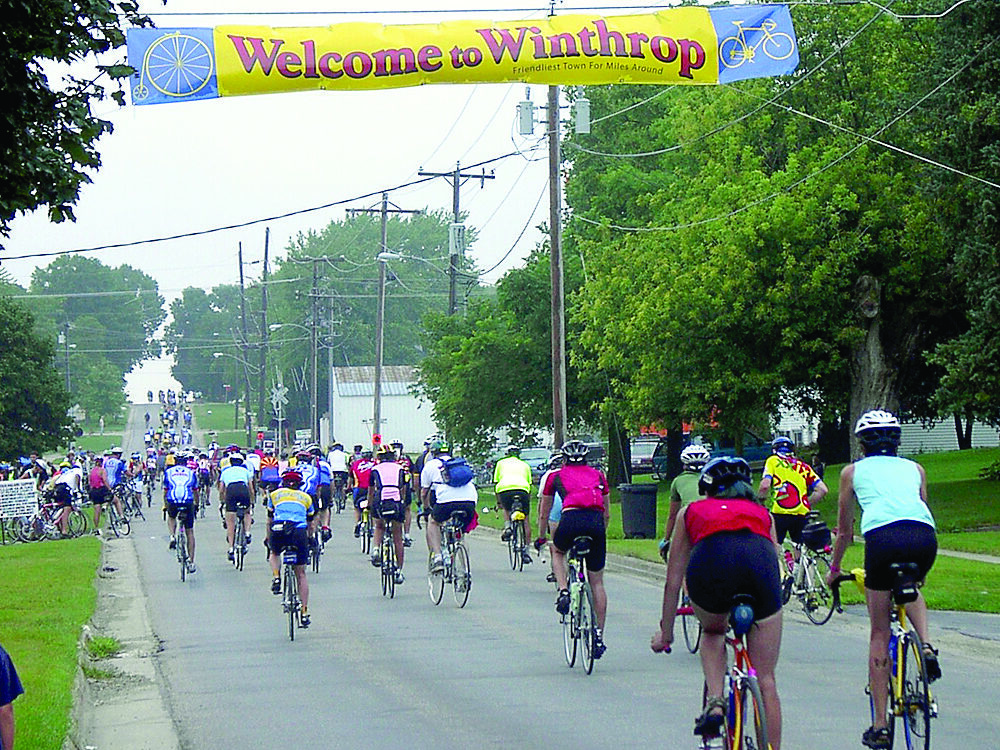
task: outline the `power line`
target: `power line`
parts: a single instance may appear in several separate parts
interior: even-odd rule
[[[21,254],[0,257],[0,262],[4,261],[56,256],[125,248],[208,235],[229,230],[238,229],[327,209],[366,199],[387,192],[392,192],[433,180],[433,176],[425,178],[413,180],[390,187],[308,208],[291,211],[280,214],[212,228],[147,239],[68,250]],[[517,150],[506,154],[482,161],[472,165],[468,168],[482,166],[521,154]]]

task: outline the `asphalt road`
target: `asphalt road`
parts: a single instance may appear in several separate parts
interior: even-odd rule
[[[406,580],[392,601],[381,596],[378,573],[359,552],[349,515],[336,516],[321,573],[310,577],[313,626],[290,643],[278,597],[271,596],[259,522],[244,572],[237,572],[226,559],[224,537],[214,502],[206,520],[196,523],[198,572],[182,584],[159,516],[133,526],[133,538],[152,628],[162,648],[156,658],[181,748],[251,748],[280,745],[295,748],[435,748],[562,746],[574,748],[697,747],[691,732],[701,693],[700,664],[681,644],[669,657],[651,654],[647,642],[658,617],[661,580],[609,573],[608,651],[590,676],[566,667],[552,589],[539,562],[516,574],[506,566],[506,547],[490,532],[479,530],[469,536],[474,586],[466,609],[457,609],[449,593],[437,608],[429,602],[423,568],[426,553],[422,538],[416,538]],[[793,611],[787,613],[778,679],[784,706],[784,748],[858,748],[869,710],[865,693],[867,628],[865,614],[856,607],[818,628]],[[997,748],[1000,647],[998,618],[932,612],[932,632],[941,649],[944,677],[935,690],[942,714],[932,727],[935,748]]]

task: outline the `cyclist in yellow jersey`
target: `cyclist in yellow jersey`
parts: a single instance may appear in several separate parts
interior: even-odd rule
[[[505,526],[501,536],[502,541],[508,541],[511,536],[511,514],[513,503],[517,500],[521,501],[524,517],[521,522],[524,530],[523,540],[532,540],[529,509],[530,505],[531,469],[528,463],[520,459],[520,447],[511,445],[507,450],[507,456],[496,463],[493,478],[497,500],[503,509],[505,520]],[[522,552],[522,559],[525,564],[530,564],[532,559],[526,547]]]
[[[758,492],[758,498],[766,504],[770,499],[770,509],[774,519],[778,545],[782,544],[787,533],[794,543],[800,543],[802,530],[806,522],[806,514],[828,493],[828,488],[808,463],[794,456],[794,444],[789,438],[782,436],[772,440],[773,454],[766,460]]]
[[[167,453],[164,460],[165,466],[168,467],[175,465],[176,461],[176,456],[171,448]]]

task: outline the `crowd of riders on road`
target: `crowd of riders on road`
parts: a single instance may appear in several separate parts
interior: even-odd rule
[[[476,526],[479,495],[472,471],[440,435],[427,436],[421,453],[412,461],[398,440],[370,450],[358,442],[349,454],[342,444],[297,446],[289,453],[212,443],[203,451],[156,436],[144,451],[126,456],[117,446],[99,455],[70,453],[51,465],[34,452],[13,465],[0,465],[0,479],[31,479],[39,491],[59,508],[57,524],[65,534],[65,514],[82,497],[92,505],[95,533],[99,533],[103,505],[121,502],[120,485],[155,488],[160,481],[170,549],[176,545],[179,510],[187,543],[188,572],[196,573],[194,525],[216,490],[227,558],[233,561],[239,520],[243,518],[243,544],[249,546],[258,498],[267,517],[263,536],[270,565],[272,593],[280,594],[282,551],[293,552],[303,628],[311,623],[306,567],[315,550],[332,541],[331,513],[354,507],[354,537],[360,537],[370,512],[374,539],[370,561],[378,568],[388,522],[392,522],[395,584],[403,584],[406,549],[412,546],[411,521],[424,519],[430,574],[443,569],[442,524],[457,517],[468,531]],[[651,640],[652,651],[669,653],[682,591],[701,625],[705,699],[694,730],[706,743],[720,734],[726,721],[724,700],[725,642],[734,596],[750,595],[755,623],[746,644],[757,673],[772,750],[781,750],[781,708],[775,676],[782,631],[784,539],[800,543],[809,515],[829,490],[818,474],[798,456],[790,438],[778,436],[755,489],[747,461],[737,457],[713,457],[705,447],[691,444],[681,451],[682,473],[671,482],[669,511],[660,550],[667,567],[659,626]],[[863,414],[854,428],[864,455],[840,473],[838,518],[841,532],[830,549],[830,584],[837,575],[852,534],[855,502],[862,508],[861,531],[865,541],[865,582],[871,629],[869,668],[872,702],[885,708],[889,598],[888,565],[915,561],[923,578],[933,565],[937,549],[933,517],[927,506],[926,476],[921,466],[897,456],[901,428],[895,415],[877,409]],[[586,564],[595,617],[594,659],[603,656],[608,602],[604,582],[610,487],[602,470],[587,464],[589,445],[571,439],[555,453],[537,488],[536,551],[547,545],[551,564],[546,580],[556,584],[555,610],[564,617],[571,607],[565,558],[578,537],[589,538]],[[532,540],[530,505],[533,476],[513,445],[493,469],[493,488],[504,517],[503,541],[509,540],[515,524],[523,524],[523,539]],[[937,652],[928,641],[926,604],[920,595],[908,612],[923,642],[927,675],[932,681],[942,675]],[[863,734],[862,743],[869,748],[890,748],[891,734],[877,721]],[[161,391],[161,424],[173,423],[178,417],[163,418],[178,397]],[[511,520],[514,505],[524,513]],[[522,564],[532,561],[527,549]]]

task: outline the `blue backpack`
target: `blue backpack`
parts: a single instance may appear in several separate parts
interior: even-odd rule
[[[442,477],[445,483],[452,487],[462,487],[474,480],[475,473],[464,457],[455,457],[442,460]]]

